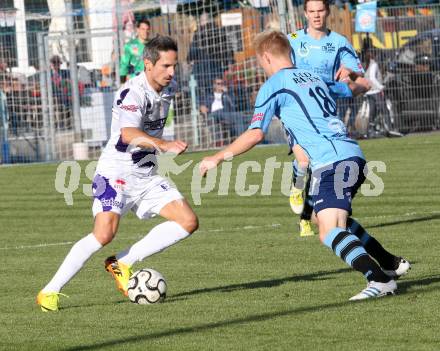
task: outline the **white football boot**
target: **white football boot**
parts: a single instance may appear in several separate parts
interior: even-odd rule
[[[411,264],[406,260],[404,258],[400,257],[400,260],[399,265],[396,270],[383,270],[383,272],[393,279],[397,279],[404,275],[408,273],[408,272],[411,268]]]
[[[385,283],[370,281],[365,289],[358,294],[354,296],[349,299],[351,301],[366,300],[364,299],[375,298],[380,297],[388,295],[394,295],[397,288],[397,283],[393,280],[388,281],[390,282]]]

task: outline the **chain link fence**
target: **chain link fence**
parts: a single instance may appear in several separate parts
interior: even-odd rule
[[[98,1],[94,8],[81,12],[69,12],[55,16],[50,13],[39,16],[27,14],[25,24],[31,21],[37,30],[20,32],[17,25],[12,32],[6,25],[0,31],[0,141],[2,145],[1,163],[10,163],[59,160],[98,157],[109,135],[113,94],[120,85],[119,70],[123,46],[133,33],[134,20],[149,18],[152,35],[156,33],[172,35],[179,43],[179,62],[176,78],[179,90],[169,114],[164,137],[184,139],[193,151],[220,147],[233,141],[249,124],[257,91],[266,78],[257,66],[252,45],[253,37],[266,28],[279,28],[287,32],[302,28],[305,22],[302,8],[294,6],[291,1],[261,1],[265,7],[255,7],[255,0],[246,5],[229,1],[197,1],[178,6],[178,12],[162,14],[158,8],[127,1],[119,1],[116,6],[108,7]],[[439,78],[440,62],[439,31],[438,32],[440,6],[379,9],[376,34],[354,33],[353,14],[348,8],[333,8],[328,22],[331,29],[346,35],[364,60],[368,49],[378,63],[382,74],[384,87],[377,99],[361,98],[339,102],[340,114],[355,137],[370,137],[438,129],[440,112]],[[284,141],[284,131],[275,119],[264,142],[277,143]],[[375,118],[371,118],[371,111],[375,111]],[[52,31],[53,23],[59,23]]]

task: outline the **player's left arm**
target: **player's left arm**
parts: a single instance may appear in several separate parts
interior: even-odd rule
[[[327,86],[330,91],[332,96],[336,98],[345,98],[357,96],[363,94],[369,90],[369,81],[363,77],[359,77],[354,81],[348,77],[342,80],[344,81],[334,82],[326,82]]]
[[[345,37],[339,53],[340,66],[335,75],[335,80],[340,81],[344,79],[349,78],[354,82],[359,77],[363,77],[365,72],[362,66],[361,62],[354,49],[347,39]]]

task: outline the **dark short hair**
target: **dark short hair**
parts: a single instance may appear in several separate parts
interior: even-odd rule
[[[143,53],[143,60],[147,59],[154,64],[159,60],[160,56],[160,52],[174,51],[177,52],[178,50],[177,44],[175,40],[168,36],[157,35],[148,42],[145,46]]]
[[[142,23],[148,25],[150,28],[151,26],[150,21],[146,19],[142,19],[138,21],[137,20],[136,27],[139,28]]]
[[[307,3],[311,1],[320,1],[324,4],[327,11],[330,11],[330,2],[332,1],[328,0],[304,0],[304,11],[307,11]]]
[[[61,58],[59,57],[61,56],[55,55],[50,58],[50,63],[53,64],[61,64],[62,62]]]

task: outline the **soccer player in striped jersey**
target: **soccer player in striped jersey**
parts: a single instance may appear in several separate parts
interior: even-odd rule
[[[187,144],[180,140],[167,141],[162,138],[170,104],[175,93],[175,86],[173,79],[177,62],[177,44],[172,38],[165,36],[157,36],[146,45],[143,55],[145,65],[144,72],[127,81],[116,93],[113,105],[111,136],[98,162],[93,183],[94,200],[92,209],[94,218],[93,231],[74,244],[50,282],[38,294],[37,303],[44,312],[58,311],[60,291],[81,269],[92,255],[111,242],[116,235],[121,218],[131,210],[140,219],[144,221],[160,214],[166,221],[152,228],[147,235],[126,249],[106,259],[104,264],[105,268],[113,277],[119,290],[126,296],[133,264],[165,249],[190,236],[198,228],[198,219],[188,203],[172,183],[156,173],[156,154],[168,152],[180,154],[186,150]]]
[[[349,77],[354,81],[364,73],[361,63],[349,41],[343,36],[327,28],[326,22],[330,13],[329,0],[304,0],[304,11],[307,21],[307,26],[303,29],[287,35],[292,49],[291,54],[292,60],[297,68],[306,69],[317,74],[326,82],[330,82],[347,79]],[[310,171],[307,157],[297,148],[293,165],[294,180],[291,191],[290,204],[293,212],[300,215],[300,236],[307,236],[314,235],[311,224],[311,215],[313,211],[308,193],[310,184]],[[365,84],[366,80],[358,79],[358,83]]]
[[[216,167],[224,160],[247,151],[263,140],[273,116],[277,116],[281,121],[288,136],[290,147],[298,146],[306,152],[311,164],[312,174],[312,200],[321,242],[354,269],[364,275],[368,282],[367,287],[349,300],[360,300],[393,294],[398,287],[394,279],[383,270],[392,270],[395,256],[387,257],[379,255],[373,259],[365,249],[369,243],[350,232],[347,228],[352,211],[351,201],[365,179],[366,163],[363,153],[357,142],[349,138],[344,124],[337,117],[336,104],[331,95],[346,96],[364,92],[365,88],[349,79],[346,83],[338,82],[327,85],[318,74],[306,70],[295,68],[290,57],[291,48],[284,34],[278,31],[267,31],[258,35],[255,40],[255,46],[258,62],[269,78],[259,90],[257,97],[254,115],[248,130],[223,150],[210,157],[205,157],[200,166],[200,174],[205,175],[209,169]]]

